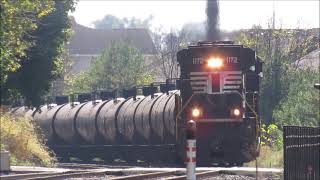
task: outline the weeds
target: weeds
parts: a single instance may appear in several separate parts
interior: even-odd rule
[[[14,117],[11,115],[2,111],[1,110],[0,129],[1,135],[0,133],[1,150],[6,150],[10,152],[10,161],[12,165],[38,165],[51,166],[55,163],[55,159],[52,154],[44,144],[42,139],[40,135],[36,132],[34,124],[31,119],[23,117]]]
[[[283,142],[282,131],[277,125],[273,124],[271,124],[267,125],[263,124],[261,130],[261,145],[260,154],[258,158],[257,157],[258,163],[258,167],[272,168],[271,167],[279,168],[283,167]],[[251,162],[244,164],[247,166],[255,167],[255,161]]]
[[[269,146],[262,146],[260,150],[260,154],[258,158],[257,159],[258,163],[258,167],[263,168],[282,168],[283,166],[283,149],[273,148]],[[255,161],[251,161],[251,162],[245,164],[245,166],[254,167],[255,167]]]

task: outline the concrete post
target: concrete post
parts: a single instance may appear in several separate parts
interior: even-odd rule
[[[6,172],[10,171],[10,156],[8,151],[1,151],[0,154],[0,172]]]
[[[196,122],[192,120],[191,120],[187,122],[186,137],[187,141],[186,146],[186,162],[187,180],[196,180]]]

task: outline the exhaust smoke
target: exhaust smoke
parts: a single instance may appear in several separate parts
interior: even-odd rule
[[[218,0],[207,0],[206,13],[207,17],[206,28],[207,31],[206,38],[209,42],[210,41],[220,40],[219,27],[219,7]]]

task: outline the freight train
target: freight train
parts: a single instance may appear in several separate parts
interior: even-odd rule
[[[112,160],[116,158],[123,159],[127,161],[141,159],[148,161],[178,162],[183,163],[185,156],[186,122],[191,119],[197,122],[197,165],[209,165],[213,163],[225,163],[241,165],[256,158],[259,153],[260,128],[259,107],[259,86],[262,75],[262,63],[253,50],[229,41],[216,41],[214,42],[202,42],[177,52],[177,58],[180,68],[180,77],[175,80],[168,80],[164,83],[147,85],[140,89],[134,88],[123,91],[123,98],[116,97],[113,93],[102,92],[99,100],[91,100],[83,95],[78,96],[79,102],[69,102],[65,99],[58,99],[57,103],[44,105],[36,110],[23,107],[13,109],[11,113],[29,116],[38,124],[45,137],[50,148],[60,157],[64,158],[72,156],[82,159],[90,159],[94,157],[100,157],[106,160]]]

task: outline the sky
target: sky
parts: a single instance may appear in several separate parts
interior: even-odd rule
[[[205,0],[188,0],[184,1],[180,0],[175,1],[165,0],[160,1],[152,0],[133,0],[129,1],[121,0],[116,1],[108,0],[93,1],[91,0],[80,0],[77,5],[75,11],[70,15],[73,15],[78,23],[89,27],[93,27],[92,21],[101,19],[107,14],[111,14],[120,18],[133,16],[139,18],[145,19],[150,15],[154,16],[152,23],[153,28],[163,27],[165,30],[180,29],[185,23],[194,22],[204,22],[206,18],[205,12],[206,2]],[[258,24],[266,28],[268,20],[272,17],[273,9],[275,10],[276,23],[276,27],[291,28],[319,28],[319,8],[320,10],[319,0],[306,0],[296,1],[282,0],[273,1],[271,0],[259,1],[249,0],[251,1],[219,0],[220,10],[220,28],[224,30],[246,29]]]

